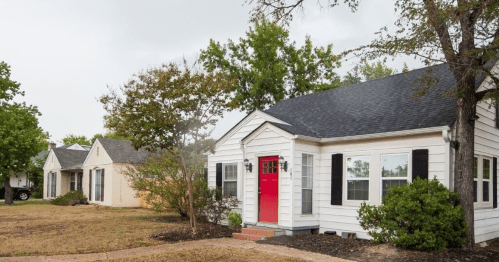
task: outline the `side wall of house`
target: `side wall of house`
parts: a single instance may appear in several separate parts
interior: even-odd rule
[[[240,142],[246,136],[266,121],[270,121],[281,122],[270,117],[263,113],[258,113],[254,112],[240,123],[234,127],[234,130],[229,132],[217,146],[214,154],[209,154],[207,166],[208,168],[208,186],[212,188],[216,187],[216,163],[222,163],[226,164],[233,163],[238,163],[238,172],[237,170],[238,181],[237,185],[238,197],[240,204],[238,211],[242,213],[242,205],[244,197],[243,188],[244,167],[243,166],[244,157]]]
[[[243,223],[258,223],[258,198],[259,176],[259,157],[272,156],[281,156],[288,161],[292,160],[292,146],[293,140],[283,136],[283,131],[278,131],[267,128],[246,144],[246,157],[253,166],[253,172],[245,172],[244,185],[244,192],[245,198]],[[292,227],[292,181],[289,169],[287,172],[278,168],[279,178],[278,185],[279,189],[278,194],[278,225],[285,227]],[[288,163],[292,167],[294,163]]]
[[[83,168],[83,192],[88,198],[89,194],[89,171],[92,170],[92,194],[90,203],[93,203],[108,206],[112,206],[113,202],[113,176],[114,170],[113,163],[111,159],[102,146],[98,140],[97,140],[92,147],[84,163]],[[95,169],[105,169],[104,184],[104,201],[95,201]],[[97,149],[98,148],[99,153],[97,156]]]
[[[308,227],[319,226],[319,218],[320,214],[319,199],[320,195],[319,191],[320,181],[319,171],[321,170],[321,148],[319,144],[315,143],[296,140],[294,145],[293,168],[292,172],[293,186],[293,227]],[[312,155],[313,159],[312,206],[312,214],[302,214],[302,160],[303,154]]]
[[[370,160],[369,203],[379,205],[381,202],[381,155],[388,154],[399,154],[403,153],[409,155],[408,171],[408,180],[412,182],[412,174],[411,170],[412,164],[412,150],[419,149],[429,149],[429,178],[436,178],[444,184],[446,179],[445,154],[445,146],[449,145],[443,140],[441,131],[433,134],[406,136],[393,138],[375,139],[347,142],[336,143],[323,146],[321,154],[321,164],[319,172],[319,184],[320,232],[331,230],[337,231],[338,235],[344,232],[352,232],[356,233],[358,237],[368,239],[369,237],[365,231],[361,228],[357,219],[359,204],[346,201],[346,169],[344,164],[343,171],[343,203],[341,206],[331,205],[331,154],[340,153],[344,155],[344,160],[348,156],[369,156]]]
[[[477,114],[479,117],[475,124],[475,155],[478,156],[491,157],[489,158],[495,157],[499,158],[499,130],[496,126],[496,118],[495,107],[492,103],[492,101],[484,101],[477,104]],[[499,208],[490,208],[486,209],[475,209],[475,241],[480,242],[499,237]]]
[[[50,196],[47,191],[47,185],[48,187],[49,191],[51,186],[50,181],[48,176],[50,172],[55,172],[57,173],[56,180],[56,196],[59,196],[61,192],[61,177],[62,179],[61,172],[61,166],[58,161],[53,151],[50,151],[46,162],[43,169],[44,169],[43,180],[43,199],[52,199]]]
[[[132,166],[129,164],[117,163],[113,163],[113,169],[112,196],[112,207],[139,207],[139,197],[136,196],[136,191],[132,187],[125,174]]]

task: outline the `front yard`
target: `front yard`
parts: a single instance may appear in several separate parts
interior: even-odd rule
[[[136,247],[163,244],[164,242],[152,239],[150,235],[173,226],[173,224],[162,222],[153,222],[150,218],[161,216],[175,216],[171,214],[156,214],[151,210],[139,208],[133,209],[97,207],[92,205],[71,207],[61,206],[56,206],[40,201],[30,201],[26,202],[16,202],[14,206],[8,207],[0,202],[0,256],[50,255],[92,253],[132,248]]]

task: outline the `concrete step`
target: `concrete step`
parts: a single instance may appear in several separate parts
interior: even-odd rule
[[[250,240],[255,241],[260,240],[264,237],[252,235],[240,233],[233,233],[233,237],[242,240]]]

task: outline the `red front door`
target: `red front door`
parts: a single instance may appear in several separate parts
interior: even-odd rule
[[[272,156],[270,157],[265,157],[259,158],[259,221],[265,222],[278,223],[278,156]]]

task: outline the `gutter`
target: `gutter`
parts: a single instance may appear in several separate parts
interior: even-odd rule
[[[361,135],[330,138],[318,138],[307,136],[299,135],[295,135],[295,139],[308,141],[322,143],[336,142],[345,141],[352,141],[357,140],[370,139],[390,137],[396,137],[412,135],[433,133],[446,131],[447,133],[451,128],[448,126],[440,126],[438,127],[434,127],[417,129],[398,131],[381,133]]]

